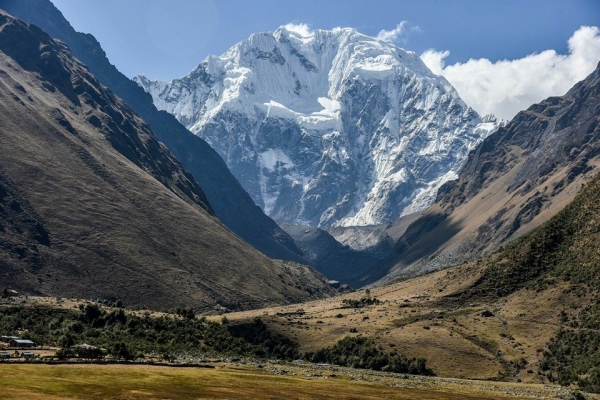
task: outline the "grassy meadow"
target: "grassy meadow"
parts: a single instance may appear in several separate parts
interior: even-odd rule
[[[415,380],[411,378],[391,378],[379,375],[364,378],[380,382],[357,380],[354,375],[343,372],[324,372],[318,377],[319,373],[305,371],[286,366],[283,370],[296,375],[279,375],[264,369],[242,366],[229,366],[212,369],[198,368],[180,368],[132,365],[40,365],[0,363],[0,399],[165,399],[388,399],[510,399],[510,389],[507,383],[481,382],[481,387],[452,381],[444,382],[434,378]],[[531,392],[531,398],[543,392]]]

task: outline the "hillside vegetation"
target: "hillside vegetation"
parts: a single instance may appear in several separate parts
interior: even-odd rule
[[[479,297],[484,296],[501,297],[509,295],[523,288],[539,291],[555,285],[560,281],[570,283],[565,290],[591,299],[590,303],[569,313],[561,311],[562,326],[557,334],[550,342],[540,366],[551,381],[556,380],[563,384],[577,383],[588,390],[600,391],[600,201],[600,176],[597,176],[569,205],[544,225],[495,254],[485,262],[485,269],[479,280],[463,294],[467,297]]]
[[[537,287],[551,284],[553,279],[562,279],[578,286],[578,290],[595,292],[600,290],[600,201],[600,176],[597,176],[571,203],[545,224],[530,234],[512,243],[489,258],[486,262],[486,269],[481,278],[469,292],[470,294],[505,296],[523,287],[533,285]]]

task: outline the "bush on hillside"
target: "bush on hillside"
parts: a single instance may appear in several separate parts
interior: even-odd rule
[[[373,340],[362,337],[346,337],[333,346],[313,352],[309,352],[304,355],[305,360],[317,363],[328,363],[348,367],[390,372],[415,374],[416,375],[433,375],[432,371],[426,367],[426,360],[421,358],[409,358],[399,355],[395,350],[391,353],[386,353],[376,346]]]
[[[345,308],[361,308],[370,305],[378,305],[382,303],[375,297],[371,298],[372,297],[364,297],[359,300],[349,299],[344,299],[342,302],[342,306]]]

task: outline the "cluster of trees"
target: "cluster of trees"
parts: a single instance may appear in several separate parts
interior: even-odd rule
[[[262,357],[270,356],[279,359],[291,360],[300,358],[299,345],[286,337],[272,334],[261,319],[257,318],[252,322],[243,324],[229,325],[227,329],[234,337],[243,339],[259,348],[258,355]]]
[[[322,349],[315,352],[306,353],[304,358],[309,361],[317,363],[327,363],[354,368],[369,369],[380,371],[402,373],[406,373],[418,375],[433,375],[433,372],[427,368],[425,359],[421,358],[408,358],[398,354],[395,350],[391,353],[387,353],[377,346],[373,340],[363,337],[346,337],[333,346]]]
[[[377,305],[381,304],[380,300],[379,300],[375,297],[364,297],[358,300],[350,299],[344,299],[342,302],[342,306],[345,308],[361,308],[370,305]]]
[[[93,346],[78,346],[76,347],[64,347],[58,350],[56,354],[57,357],[62,360],[70,358],[78,358],[92,360],[98,360],[104,358],[107,354],[107,350]],[[130,359],[130,355],[128,352],[123,359]],[[115,353],[111,351],[111,354],[115,354]]]
[[[177,308],[174,313],[182,317],[190,319],[194,319],[195,317],[195,313],[193,308],[191,307],[187,308]]]
[[[25,330],[24,338],[29,338],[40,344],[57,345],[63,349],[57,355],[63,357],[102,358],[106,353],[120,359],[132,359],[142,357],[146,354],[156,354],[170,360],[175,355],[222,355],[279,358],[292,358],[298,355],[297,346],[288,339],[270,333],[262,321],[257,320],[245,326],[225,325],[192,316],[193,310],[183,309],[178,313],[183,318],[167,315],[161,317],[141,316],[125,313],[123,309],[106,310],[95,304],[87,304],[81,306],[79,311],[38,307],[15,306],[0,308],[0,331],[9,334]],[[76,346],[84,343],[107,351],[91,354],[92,350]]]
[[[394,352],[386,353],[371,340],[362,337],[341,339],[336,345],[316,352],[301,354],[297,343],[285,337],[273,334],[259,318],[245,324],[222,324],[192,317],[193,309],[179,309],[178,316],[170,315],[155,317],[125,313],[123,309],[106,310],[95,304],[85,304],[78,311],[43,307],[33,307],[13,306],[0,308],[0,331],[9,334],[27,330],[23,336],[42,344],[61,346],[56,356],[64,359],[75,357],[87,359],[99,359],[109,354],[118,359],[128,360],[142,357],[146,354],[156,354],[167,360],[173,359],[175,355],[224,355],[284,359],[290,360],[301,358],[314,362],[323,362],[352,367],[412,374],[431,374],[424,359],[409,359]],[[80,346],[85,343],[90,346]]]

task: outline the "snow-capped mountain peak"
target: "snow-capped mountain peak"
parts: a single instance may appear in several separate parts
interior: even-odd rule
[[[374,225],[388,222],[404,213],[419,211],[431,203],[439,186],[449,179],[454,179],[468,152],[495,128],[495,119],[482,120],[471,108],[467,107],[446,79],[431,72],[416,54],[360,33],[353,29],[313,30],[289,25],[280,27],[274,33],[256,33],[231,48],[221,56],[210,56],[186,76],[168,83],[150,80],[143,76],[135,77],[136,82],[152,95],[156,106],[173,114],[193,132],[207,140],[223,158],[239,181],[268,215],[281,222],[324,226],[337,225]]]

